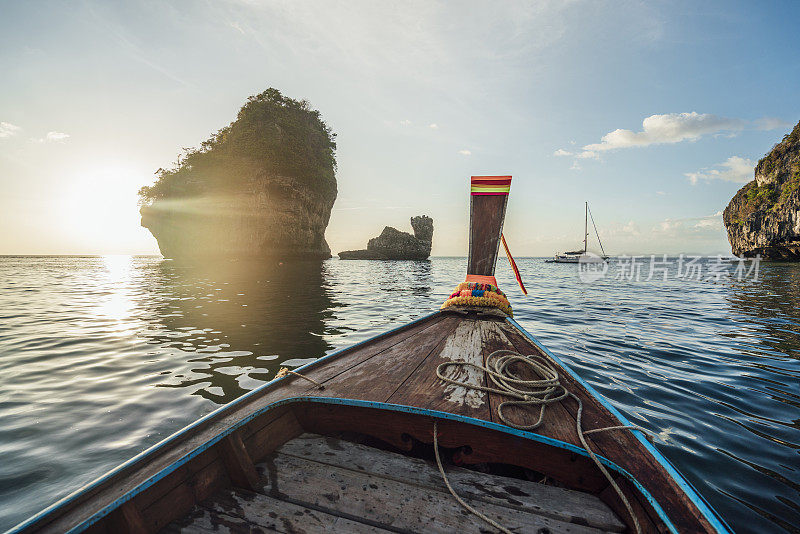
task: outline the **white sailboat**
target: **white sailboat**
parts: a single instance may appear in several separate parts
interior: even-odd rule
[[[602,254],[601,255],[587,254],[588,234],[588,222],[590,215],[588,200],[585,204],[585,215],[584,238],[583,242],[584,246],[582,250],[560,253],[556,253],[553,259],[544,260],[549,263],[571,263],[576,264],[580,263],[582,259],[585,261],[597,261],[600,259],[605,260],[609,258],[605,253],[593,217],[591,217],[594,228]]]

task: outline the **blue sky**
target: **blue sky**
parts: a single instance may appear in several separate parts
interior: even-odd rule
[[[247,97],[273,85],[291,97],[308,99],[338,134],[339,194],[326,236],[334,251],[361,247],[387,224],[407,230],[410,216],[425,213],[435,218],[434,255],[465,255],[469,175],[510,173],[514,176],[505,233],[515,255],[547,255],[577,246],[582,234],[583,200],[589,200],[608,253],[728,253],[729,249],[719,213],[752,173],[752,165],[800,119],[800,58],[797,34],[800,4],[792,2],[530,2],[526,3],[414,2],[130,2],[5,2],[0,27],[0,254],[157,253],[156,241],[139,224],[135,191],[154,180],[153,171],[174,161],[181,148],[194,146],[231,120]]]

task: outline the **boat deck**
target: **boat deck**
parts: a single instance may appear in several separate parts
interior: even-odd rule
[[[437,474],[417,463],[415,469],[403,467],[403,476],[377,470],[377,463],[332,465],[335,448],[303,458],[294,439],[305,433],[336,437],[356,435],[409,454],[418,446],[431,447],[434,421],[438,421],[440,449],[446,451],[447,465],[500,465],[531,471],[533,481],[546,477],[552,485],[592,495],[604,502],[632,532],[631,516],[609,482],[583,452],[576,430],[577,403],[570,398],[547,408],[542,425],[529,434],[504,431],[496,409],[505,398],[441,381],[435,371],[442,362],[467,361],[481,365],[494,350],[511,349],[525,355],[538,354],[557,366],[562,384],[583,401],[583,430],[620,425],[619,419],[574,376],[511,321],[489,314],[440,312],[340,351],[298,369],[323,388],[293,374],[274,381],[215,412],[80,492],[66,503],[28,523],[19,533],[66,532],[86,524],[90,534],[150,533],[179,528],[213,529],[229,520],[241,523],[230,531],[255,531],[297,525],[296,531],[373,529],[400,532],[433,529],[439,523],[446,530],[489,528],[460,507],[450,495],[444,494]],[[643,532],[715,532],[698,498],[690,498],[680,479],[669,472],[648,443],[626,430],[587,435],[592,450],[623,470],[612,468],[612,476],[632,505]],[[515,502],[526,502],[512,490],[494,491],[491,486],[499,483],[489,472],[478,475],[485,480],[455,485],[458,492],[479,501],[481,511],[504,514],[501,524],[517,525],[519,521],[536,521],[551,532],[559,525],[576,533],[582,528],[613,530],[613,523],[599,524],[568,509],[560,511],[537,500],[543,489],[523,509],[496,500],[513,495]],[[478,369],[450,366],[450,377],[464,384],[487,385],[487,376]],[[524,425],[537,421],[539,409],[510,408],[505,415],[510,420]],[[303,462],[307,468],[278,469],[280,462]],[[240,522],[256,518],[269,523],[257,527]],[[254,516],[242,515],[246,509],[261,510]],[[428,522],[398,525],[400,520]],[[176,523],[191,510],[187,523]],[[526,526],[519,532],[537,531]]]
[[[435,463],[343,440],[306,433],[286,443],[257,466],[260,477],[260,490],[253,492],[230,488],[222,490],[193,508],[187,516],[167,526],[163,532],[189,534],[256,532],[267,530],[288,533],[344,532],[361,533],[410,532],[447,532],[478,533],[487,531],[488,525],[472,514],[466,514],[449,493]],[[448,465],[447,476],[455,490],[472,505],[513,531],[584,534],[623,531],[626,525],[595,495],[519,479],[486,474]]]
[[[291,386],[302,389],[302,395],[336,397],[389,403],[462,415],[500,424],[496,407],[507,398],[442,382],[436,375],[436,369],[442,362],[462,360],[484,365],[487,356],[495,350],[510,349],[525,355],[538,354],[562,368],[519,329],[501,317],[486,314],[443,312],[391,334],[376,342],[354,348],[352,352],[326,364],[304,370],[304,374],[324,384],[322,390],[297,377],[292,377]],[[713,530],[703,515],[687,497],[676,481],[630,430],[596,433],[586,437],[593,450],[630,473],[656,498],[667,515],[676,518],[675,525],[681,531]],[[542,424],[533,432],[582,448],[576,429],[577,403],[569,398],[560,403],[548,406]],[[563,370],[560,374],[562,384],[583,402],[582,424],[585,430],[621,425],[620,421],[570,373]],[[575,487],[598,494],[622,515],[624,508],[614,490],[599,473],[565,472],[562,466],[553,466],[552,474],[540,469],[545,474],[558,477]],[[646,531],[657,532],[663,528],[663,522],[648,504],[633,496],[633,492],[621,476],[618,481],[640,517],[646,519],[641,527]],[[448,367],[449,378],[478,385],[489,385],[485,373],[471,368]],[[510,407],[505,412],[507,419],[522,424],[533,424],[539,416],[539,409]],[[379,435],[382,429],[369,426],[370,421],[364,421],[364,432]],[[686,514],[687,508],[693,510],[694,514]]]

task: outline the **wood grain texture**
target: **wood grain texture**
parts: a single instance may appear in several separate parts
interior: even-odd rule
[[[396,344],[333,378],[325,382],[325,390],[314,392],[319,396],[328,396],[384,402],[391,398],[404,383],[442,342],[445,338],[449,338],[460,322],[456,317],[446,317],[432,325],[419,335]]]
[[[299,504],[257,493],[227,490],[193,510],[194,519],[187,526],[192,528],[210,523],[212,527],[220,518],[224,518],[225,526],[234,525],[238,528],[246,525],[254,531],[274,531],[288,534],[309,533],[332,533],[377,534],[389,532],[381,528],[356,520],[352,520]],[[183,532],[196,532],[185,527]],[[182,524],[187,525],[185,519]]]
[[[454,466],[448,466],[447,473],[449,481],[458,494],[477,502],[485,502],[541,515],[566,522],[575,522],[604,530],[620,532],[626,527],[606,504],[594,495],[519,479],[488,475]],[[327,438],[313,434],[305,434],[281,446],[277,453],[363,473],[367,473],[404,483],[446,493],[447,489],[435,463],[342,440]]]
[[[188,479],[183,481],[146,508],[141,511],[148,531],[152,533],[157,532],[174,519],[188,513],[195,503],[199,502],[209,497],[218,490],[230,485],[225,468],[221,461],[217,460],[195,473]]]
[[[127,501],[111,514],[108,519],[108,525],[113,531],[122,534],[147,534],[148,532],[145,522],[140,512],[136,506],[132,501]]]
[[[259,486],[259,476],[243,442],[239,431],[235,431],[220,441],[218,445],[219,453],[233,486],[253,491]]]
[[[440,364],[456,361],[468,361],[482,366],[483,360],[481,350],[480,329],[476,321],[469,319],[462,319],[457,321],[454,329],[420,365],[389,399],[391,403],[420,407],[486,419],[489,417],[489,407],[486,393],[447,383],[437,377],[436,370]],[[452,366],[445,369],[445,375],[453,379],[477,385],[485,385],[485,377],[483,372],[474,369]]]
[[[251,421],[239,431],[244,436],[243,441],[248,453],[253,462],[257,462],[288,440],[302,434],[302,429],[291,408],[286,407],[277,409]]]
[[[465,512],[449,493],[412,485],[365,472],[354,471],[282,454],[276,454],[271,460],[258,466],[264,478],[263,493],[277,499],[285,500],[350,519],[366,518],[372,523],[383,528],[403,531],[449,533],[455,532],[478,533],[487,531],[487,526],[480,518]],[[491,503],[472,501],[473,505],[478,506],[482,512],[510,529],[522,532],[534,532],[544,527],[555,533],[597,533],[599,530],[538,515]]]
[[[508,195],[471,195],[471,212],[467,274],[493,276],[498,255],[500,239],[506,210]]]
[[[384,533],[388,531],[294,504],[258,494],[227,492],[206,505],[197,506],[183,518],[167,526],[162,532],[169,534],[229,534],[275,532],[286,534],[349,532],[360,534]]]
[[[562,482],[568,487],[593,493],[601,491],[607,485],[607,481],[588,458],[559,448],[484,427],[478,427],[448,420],[438,420],[440,447],[465,450],[459,457],[465,464],[502,463],[526,468],[537,471]],[[388,412],[378,409],[353,406],[299,405],[295,408],[297,417],[306,431],[323,435],[335,435],[341,432],[353,432],[375,437],[400,449],[408,449],[411,445],[408,436],[426,444],[433,444],[433,421],[431,417],[400,412]]]

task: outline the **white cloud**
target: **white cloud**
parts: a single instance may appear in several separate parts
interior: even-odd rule
[[[570,170],[581,170],[582,168],[578,162],[577,161],[573,161],[573,163],[571,167],[570,166]]]
[[[651,230],[651,234],[660,237],[688,239],[693,238],[705,238],[712,237],[724,232],[724,226],[722,218],[722,212],[718,211],[712,215],[681,219],[667,219],[655,225]]]
[[[792,124],[777,118],[761,118],[754,121],[755,128],[761,130],[772,130],[787,127]]]
[[[694,224],[694,228],[717,228],[721,225],[721,221],[714,218],[702,218],[698,222]]]
[[[640,227],[635,221],[631,220],[624,224],[617,222],[603,224],[599,231],[602,239],[617,239],[622,238],[637,237],[641,235]]]
[[[576,158],[583,159],[599,159],[599,154],[593,151],[586,150],[576,155]]]
[[[708,135],[733,135],[737,132],[747,129],[769,130],[784,127],[788,124],[777,118],[762,118],[751,122],[743,119],[722,117],[711,114],[702,114],[695,112],[659,114],[648,116],[642,122],[642,130],[637,132],[626,129],[616,129],[604,135],[599,143],[590,144],[583,147],[584,152],[577,157],[594,158],[594,153],[625,148],[640,147],[661,144],[672,144],[684,141],[694,141]]]
[[[563,149],[557,149],[553,154],[553,155],[558,157],[569,156],[573,155],[573,153],[565,150]]]
[[[411,125],[411,121],[407,119],[400,121],[400,125],[404,126],[408,126]]]
[[[603,136],[600,143],[586,145],[583,150],[592,151],[603,151],[640,146],[647,146],[655,144],[668,144],[680,142],[686,140],[695,140],[705,135],[723,132],[739,131],[745,129],[747,122],[741,119],[734,119],[708,114],[700,114],[696,112],[676,113],[657,115],[652,115],[644,119],[642,123],[642,131],[636,132],[625,129],[618,129],[610,132]]]
[[[46,134],[45,138],[31,138],[32,142],[41,144],[51,142],[55,142],[62,143],[66,141],[71,135],[61,132],[51,131]]]
[[[693,185],[697,184],[699,180],[720,180],[738,183],[745,183],[749,181],[753,178],[755,164],[752,160],[736,156],[731,156],[724,162],[713,166],[714,168],[707,168],[697,172],[685,173],[685,175]]]
[[[431,123],[429,126],[430,129],[434,129],[435,130],[439,128],[439,126],[435,123]]]
[[[631,220],[622,227],[622,232],[626,234],[630,234],[631,235],[636,236],[640,235],[639,226],[632,220]]]
[[[70,135],[62,132],[49,131],[46,135],[46,141],[59,142],[64,141],[70,137]]]
[[[662,191],[656,191],[656,194],[662,196],[666,195],[666,192]]]
[[[472,154],[470,150],[464,149],[460,150],[459,149],[458,153],[466,156],[470,156]]]
[[[21,128],[13,124],[6,122],[0,122],[0,138],[7,138],[16,135]]]

